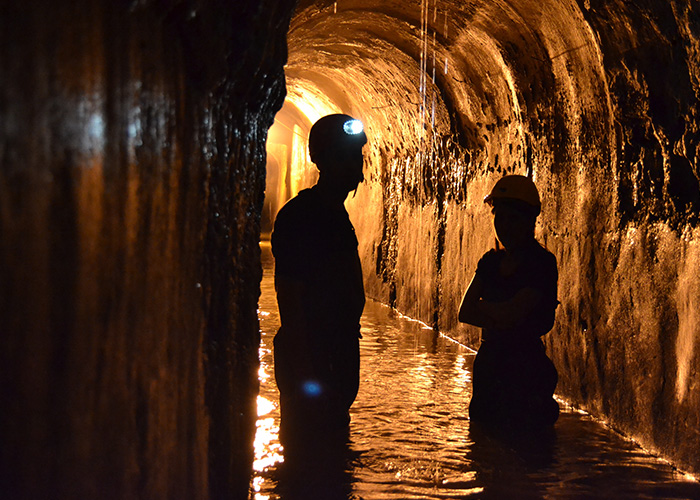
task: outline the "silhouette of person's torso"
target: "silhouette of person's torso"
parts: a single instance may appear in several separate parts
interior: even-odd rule
[[[359,386],[359,351],[360,321],[365,301],[361,265],[358,253],[358,242],[347,212],[342,204],[328,205],[315,187],[302,191],[281,209],[276,219],[272,240],[276,279],[295,283],[295,302],[303,311],[295,311],[304,320],[296,323],[285,317],[281,310],[281,327],[275,338],[275,371],[282,404],[282,423],[297,430],[304,427],[316,429],[320,426],[343,427],[349,422],[348,411],[357,394]],[[310,377],[317,386],[318,394],[309,394],[299,389],[308,383]],[[287,293],[280,286],[277,300],[285,300],[279,294]]]
[[[352,331],[357,339],[357,331],[365,300],[361,267],[358,251],[358,243],[353,226],[343,205],[334,207],[325,203],[314,187],[302,191],[285,205],[278,214],[272,238],[272,250],[275,257],[275,272],[277,276],[285,276],[303,283],[305,290],[304,304],[311,322],[309,332],[318,342],[325,342]],[[285,327],[283,317],[281,327]]]
[[[555,257],[534,240],[527,248],[523,249],[517,266],[504,273],[504,260],[507,254],[505,250],[493,250],[486,253],[478,263],[477,273],[483,284],[483,300],[491,302],[506,302],[526,287],[538,291],[541,299],[519,326],[504,330],[483,328],[482,340],[473,368],[473,395],[470,407],[470,414],[473,420],[512,428],[551,425],[558,418],[558,406],[552,398],[557,382],[558,376],[553,364],[546,355],[541,338],[552,328],[557,301],[557,265]]]

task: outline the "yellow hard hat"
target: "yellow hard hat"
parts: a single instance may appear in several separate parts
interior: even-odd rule
[[[506,175],[497,181],[490,194],[484,198],[484,203],[491,203],[496,199],[510,199],[519,200],[535,208],[539,211],[541,204],[537,188],[532,180],[526,176],[518,175]]]

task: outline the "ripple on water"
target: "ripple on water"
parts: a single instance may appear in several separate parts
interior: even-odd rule
[[[351,410],[352,418],[350,442],[344,449],[323,450],[303,463],[286,460],[278,439],[279,423],[278,395],[274,379],[272,340],[279,326],[272,276],[272,262],[268,247],[263,246],[264,275],[260,300],[261,358],[259,416],[251,497],[256,500],[373,499],[523,498],[700,499],[700,485],[590,418],[564,407],[553,434],[531,442],[504,441],[470,430],[467,411],[471,388],[472,352],[377,303],[368,301],[362,321],[361,355],[362,359],[361,387],[356,401]]]

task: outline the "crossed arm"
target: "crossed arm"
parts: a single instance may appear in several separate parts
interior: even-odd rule
[[[523,322],[538,304],[542,298],[542,293],[537,289],[528,287],[520,290],[510,299],[502,302],[486,301],[482,299],[484,282],[479,276],[475,275],[465,293],[460,306],[458,318],[460,322],[471,324],[479,327],[488,329],[505,330],[517,327]]]

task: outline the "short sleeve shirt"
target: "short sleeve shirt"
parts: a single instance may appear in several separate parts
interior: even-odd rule
[[[557,283],[558,277],[556,257],[537,243],[533,242],[527,249],[523,250],[520,263],[512,274],[506,275],[501,274],[501,265],[506,255],[506,250],[492,250],[486,253],[479,261],[476,273],[483,285],[483,300],[491,302],[501,302],[509,300],[519,291],[525,288],[533,288],[541,292],[541,299],[522,325],[516,330],[504,332],[492,332],[487,329],[483,331],[483,339],[507,339],[516,343],[533,339],[537,339],[548,332],[552,324],[554,312],[557,306]]]
[[[305,293],[304,302],[307,315],[316,333],[321,336],[336,335],[343,330],[354,330],[356,339],[357,330],[365,301],[361,267],[358,251],[358,243],[353,226],[343,205],[330,206],[323,201],[314,187],[302,191],[281,209],[276,219],[272,239],[272,249],[275,260],[275,275],[303,282]]]

